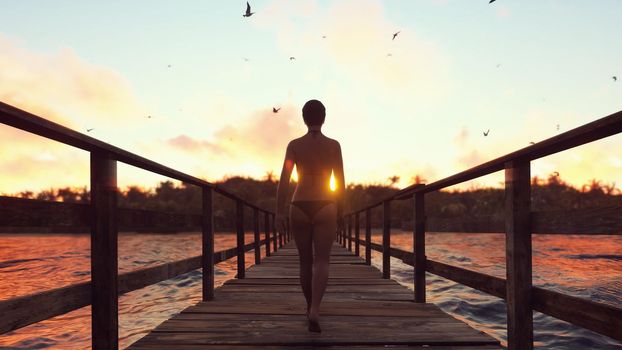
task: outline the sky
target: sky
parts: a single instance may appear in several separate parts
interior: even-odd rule
[[[490,5],[487,0],[376,1],[372,0],[314,1],[260,0],[250,2],[255,15],[244,19],[245,1],[16,1],[0,0],[0,101],[7,103],[176,169],[212,181],[235,175],[263,178],[267,172],[280,173],[287,142],[306,133],[300,110],[308,99],[320,99],[328,110],[323,132],[341,143],[347,183],[388,183],[388,176],[399,175],[398,187],[407,186],[415,175],[434,181],[608,115],[622,109],[622,37],[619,28],[622,0],[498,0]],[[0,124],[0,193],[89,184],[88,153]],[[557,170],[562,179],[578,186],[593,178],[622,185],[622,139],[622,136],[613,137],[533,162],[532,174],[545,178]],[[119,185],[152,186],[165,178],[125,165],[119,165]],[[468,185],[497,185],[504,179],[501,172],[476,180]],[[271,107],[282,108],[275,115]]]

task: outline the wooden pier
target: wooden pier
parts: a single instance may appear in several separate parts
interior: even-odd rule
[[[433,304],[413,302],[413,292],[391,279],[383,279],[381,272],[339,245],[334,245],[331,256],[329,284],[321,306],[322,334],[312,333],[307,330],[306,315],[306,303],[298,281],[298,255],[292,240],[270,257],[246,270],[246,278],[230,280],[215,290],[214,300],[201,302],[184,310],[158,326],[149,334],[132,345],[129,349],[137,350],[254,349],[307,349],[319,347],[334,349],[381,349],[388,345],[392,348],[453,349],[500,349],[499,342],[490,336],[474,329],[442,311]]]
[[[622,111],[616,113],[428,184],[413,184],[379,201],[344,214],[348,229],[339,232],[332,257],[329,285],[321,308],[323,333],[311,334],[306,330],[305,303],[298,284],[298,263],[290,232],[276,232],[274,212],[250,202],[222,187],[131,153],[9,105],[0,102],[0,123],[89,152],[90,156],[91,197],[89,203],[64,203],[0,197],[0,226],[18,228],[45,225],[60,229],[88,228],[91,234],[91,280],[6,300],[0,302],[0,335],[87,306],[91,306],[92,349],[97,350],[118,350],[118,296],[202,268],[202,302],[185,310],[133,345],[132,349],[282,349],[292,347],[303,349],[317,347],[366,349],[412,347],[439,349],[488,349],[500,347],[497,341],[440,311],[436,306],[426,303],[426,273],[431,273],[503,299],[507,306],[507,345],[509,350],[533,350],[533,312],[537,311],[622,342],[622,308],[532,285],[532,234],[622,234],[622,210],[619,206],[578,209],[569,211],[534,211],[531,206],[531,161],[622,133]],[[145,230],[144,223],[175,223],[174,227],[194,227],[201,232],[201,255],[120,274],[117,268],[117,237],[119,230]],[[195,186],[201,190],[201,213],[170,213],[118,207],[117,202],[117,166],[119,162]],[[505,233],[506,278],[500,278],[431,259],[426,256],[425,236],[430,231],[441,232]],[[505,208],[501,215],[482,217],[435,218],[426,216],[426,195],[499,171],[505,171]],[[214,251],[214,196],[233,201],[235,213],[236,246],[222,251]],[[404,250],[391,246],[391,202],[412,201],[413,248]],[[390,279],[392,256],[413,267],[414,294]],[[214,265],[237,256],[237,278],[214,289]],[[382,209],[382,244],[371,242],[371,211]],[[252,210],[253,242],[244,242],[250,220],[244,220],[244,211]],[[382,272],[370,266],[372,249],[382,254]],[[255,252],[255,266],[245,270],[245,252]],[[363,244],[365,260],[358,257]]]

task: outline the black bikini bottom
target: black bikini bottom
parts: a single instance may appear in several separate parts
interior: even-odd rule
[[[314,218],[318,211],[325,207],[326,205],[331,204],[336,202],[330,200],[299,200],[295,201],[292,201],[291,204],[297,207],[306,214],[309,220],[313,223]]]

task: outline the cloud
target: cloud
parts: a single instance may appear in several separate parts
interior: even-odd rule
[[[53,54],[33,52],[22,47],[19,42],[0,33],[0,101],[73,129],[84,132],[87,127],[100,130],[107,127],[111,129],[117,128],[120,122],[130,126],[132,122],[129,116],[135,116],[142,109],[132,91],[128,82],[118,73],[111,69],[91,64],[83,60],[71,48],[64,48]],[[88,153],[5,125],[0,125],[0,138],[2,142],[0,149],[0,192],[9,193],[23,189],[39,189],[54,186],[81,186],[88,185]]]
[[[118,73],[111,69],[91,64],[83,60],[70,48],[63,48],[55,54],[36,53],[20,47],[18,42],[0,34],[0,100],[45,118],[72,128],[81,129],[107,123],[120,121],[129,122],[128,117],[137,115],[142,109],[131,89],[129,83]]]
[[[195,152],[200,151],[204,149],[210,151],[218,153],[222,153],[224,150],[217,145],[211,142],[204,140],[197,140],[193,138],[186,135],[180,135],[168,140],[168,144],[172,146],[188,152]]]

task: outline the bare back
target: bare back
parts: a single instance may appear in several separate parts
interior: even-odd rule
[[[329,138],[317,131],[311,131],[302,137],[292,140],[288,145],[281,175],[277,197],[277,210],[284,210],[286,195],[286,186],[288,182],[295,164],[298,176],[298,182],[292,198],[293,201],[310,200],[334,200],[338,205],[342,204],[344,183],[343,166],[340,144],[336,140]],[[331,172],[334,174],[336,187],[334,191],[330,187]]]

